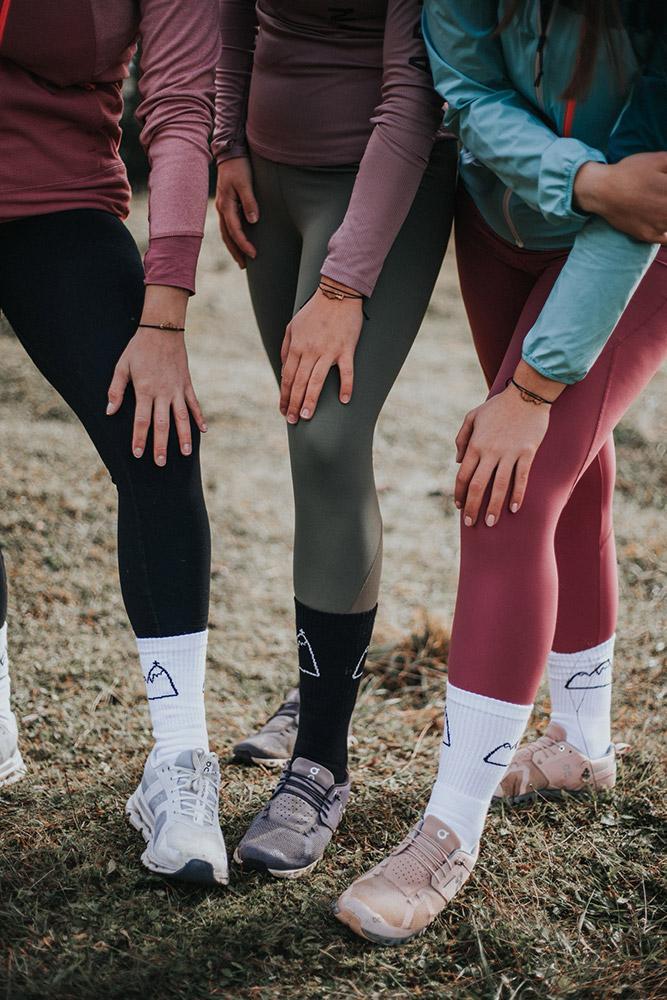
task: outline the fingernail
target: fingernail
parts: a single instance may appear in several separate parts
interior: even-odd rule
[[[511,506],[511,510],[512,514],[517,512],[519,508],[519,504],[517,502],[513,502]]]
[[[291,424],[296,424],[297,420],[297,419],[296,415],[292,414],[288,414],[287,418],[287,422]]]
[[[113,404],[111,403],[110,402],[107,406],[106,411],[106,415],[110,415],[113,409]]]
[[[494,515],[490,514],[486,517],[486,524],[488,527],[492,527],[495,523],[496,519]]]
[[[310,417],[310,413],[309,409],[305,408],[304,407],[301,411],[301,417],[305,419],[307,419]]]
[[[191,445],[189,444],[185,444],[182,449],[182,453],[185,455],[190,455],[192,450]]]
[[[248,221],[251,223],[256,223],[258,218],[256,213],[252,212],[248,215]]]
[[[468,527],[472,526],[472,519],[470,516],[466,515],[464,519],[464,525]]]
[[[163,455],[158,455],[156,460],[156,464],[160,467],[164,467],[166,464],[166,457]]]
[[[341,402],[345,404],[349,403],[350,399],[349,395],[346,394],[341,397]]]
[[[457,500],[455,500],[455,504],[456,508],[460,510],[462,506],[461,502],[460,502]]]
[[[285,407],[282,406],[278,409],[280,409],[280,413],[284,416],[285,416],[287,411]]]
[[[208,425],[205,423],[203,423],[201,429],[203,433],[206,433],[208,430]]]
[[[133,453],[136,458],[141,458],[143,453],[142,449],[138,448],[135,448]]]

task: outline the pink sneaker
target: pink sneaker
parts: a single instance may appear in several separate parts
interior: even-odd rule
[[[471,855],[462,849],[458,837],[439,819],[431,815],[416,825],[405,840],[384,860],[369,872],[356,880],[339,898],[334,907],[334,914],[356,934],[372,942],[385,945],[401,944],[422,933],[451,900],[468,878],[477,859],[477,848]]]
[[[555,799],[563,798],[563,793],[576,797],[587,797],[594,793],[613,788],[616,780],[616,747],[612,744],[609,753],[603,757],[592,760],[566,741],[564,728],[552,721],[543,736],[519,749],[515,755],[493,797],[494,804],[502,801],[511,805],[532,801],[538,798]]]

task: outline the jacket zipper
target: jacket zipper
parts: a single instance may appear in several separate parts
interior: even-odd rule
[[[524,243],[514,223],[510,209],[510,202],[513,192],[508,186],[504,192],[502,204],[503,212],[506,223],[511,233],[516,245],[520,248],[524,248]]]

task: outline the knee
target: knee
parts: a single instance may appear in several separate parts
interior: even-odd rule
[[[364,430],[345,417],[345,412],[341,406],[342,413],[330,420],[324,413],[319,420],[317,415],[310,421],[301,421],[290,430],[290,453],[295,480],[305,479],[311,488],[339,488],[343,480],[348,487],[358,476],[367,474],[366,466],[371,467],[372,441]]]

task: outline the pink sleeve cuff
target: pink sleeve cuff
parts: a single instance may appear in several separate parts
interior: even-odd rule
[[[150,238],[149,247],[144,259],[145,283],[183,288],[193,294],[195,293],[195,275],[202,237],[193,235],[175,235]]]

